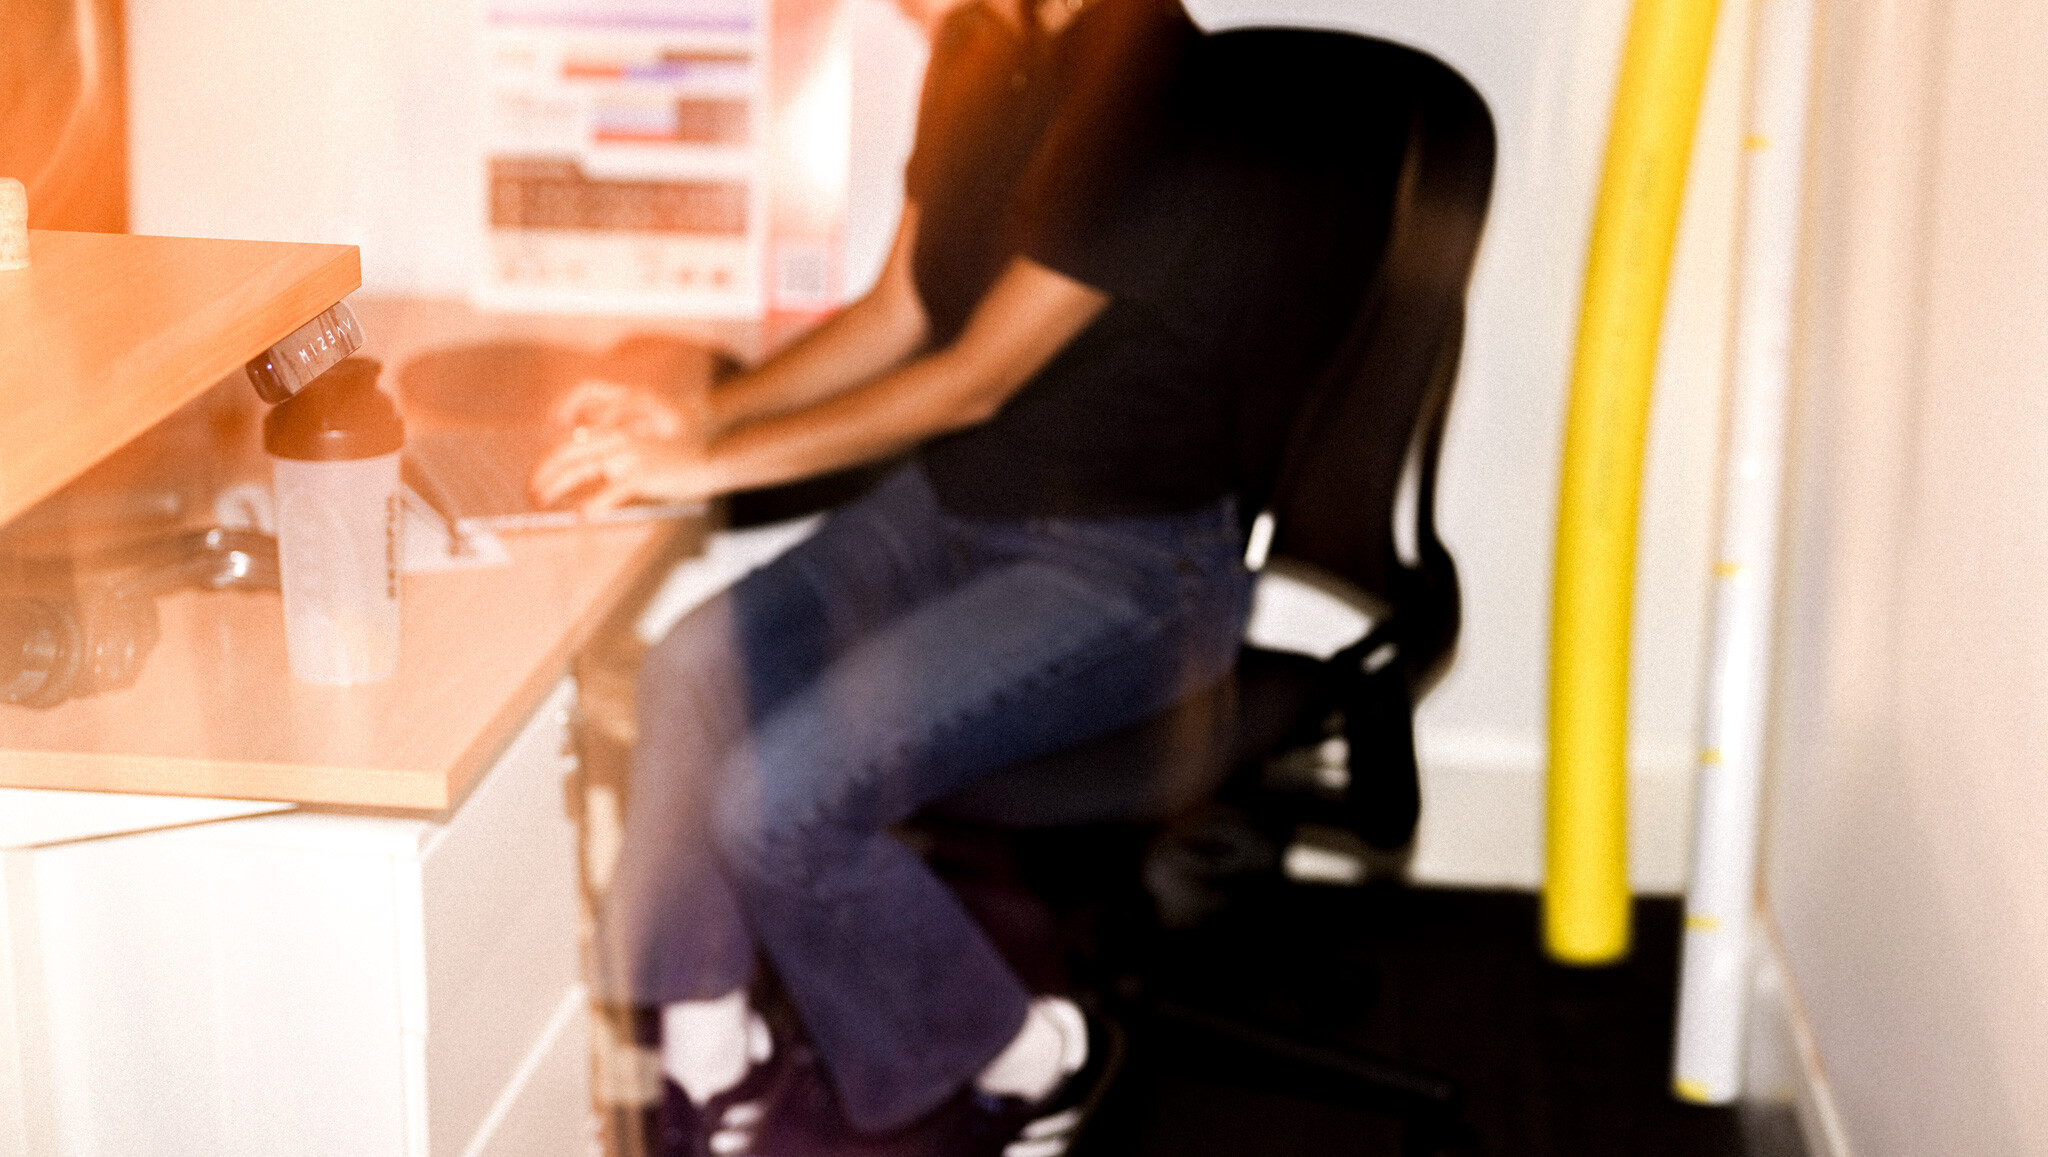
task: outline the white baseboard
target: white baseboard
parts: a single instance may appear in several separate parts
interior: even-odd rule
[[[1431,730],[1424,720],[1417,733],[1423,808],[1410,875],[1414,882],[1441,886],[1538,889],[1544,877],[1544,753],[1538,741],[1497,739]],[[1685,752],[1636,757],[1629,781],[1629,844],[1630,886],[1637,894],[1674,895],[1683,892],[1689,864],[1694,777]]]
[[[1794,1105],[1809,1157],[1851,1157],[1852,1153],[1832,1089],[1791,975],[1785,964],[1776,930],[1765,913],[1755,924],[1753,993],[1751,1001],[1743,1092],[1745,1101]]]

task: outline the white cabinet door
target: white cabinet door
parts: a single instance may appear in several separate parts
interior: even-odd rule
[[[300,811],[9,853],[10,924],[36,959],[14,973],[40,988],[37,1030],[21,1058],[44,1078],[23,1085],[55,1151],[68,1157],[225,1153],[416,1157],[577,1151],[588,1135],[587,1034],[578,968],[575,839],[563,792],[572,685],[563,682],[461,806],[438,821]]]

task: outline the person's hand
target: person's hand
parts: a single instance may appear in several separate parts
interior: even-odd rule
[[[672,439],[684,436],[694,426],[701,432],[704,405],[698,405],[696,414],[687,414],[683,408],[645,388],[601,380],[586,380],[569,389],[551,408],[551,420],[565,431],[619,431],[654,439]]]
[[[708,395],[698,392],[673,400],[644,387],[594,379],[581,382],[564,394],[551,409],[551,420],[564,430],[564,440],[537,466],[529,487],[540,505],[549,506],[588,490],[577,505],[585,514],[595,514],[637,499],[689,501],[711,494],[703,450],[708,437]]]
[[[702,440],[682,436],[666,438],[648,436],[625,428],[601,429],[580,425],[539,464],[529,485],[534,497],[544,508],[595,486],[576,506],[587,516],[610,510],[636,499],[688,501],[706,498],[718,490]]]

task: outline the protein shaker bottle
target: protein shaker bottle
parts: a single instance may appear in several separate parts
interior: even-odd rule
[[[388,678],[396,667],[399,643],[400,455],[404,440],[403,423],[391,398],[375,386],[379,362],[353,357],[339,363],[266,415],[264,445],[272,460],[280,572],[289,665],[297,680],[339,686]]]

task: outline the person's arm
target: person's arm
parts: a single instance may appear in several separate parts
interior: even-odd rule
[[[918,218],[917,205],[906,202],[884,267],[872,288],[784,350],[720,386],[666,400],[642,388],[597,379],[580,383],[554,406],[555,423],[583,438],[604,430],[623,430],[657,438],[674,438],[693,430],[707,441],[755,419],[800,409],[862,383],[905,361],[923,347],[929,329],[911,269]]]
[[[865,294],[757,368],[711,392],[709,436],[715,438],[749,422],[802,409],[869,380],[904,362],[924,347],[929,326],[912,274],[912,256],[917,236],[918,206],[906,201],[887,259],[875,285]]]
[[[931,436],[984,422],[1100,313],[1110,299],[1098,290],[1026,259],[1016,258],[983,297],[956,342],[845,391],[808,394],[799,387],[775,393],[777,403],[808,396],[808,403],[791,409],[759,408],[762,417],[727,427],[703,444],[685,437],[658,438],[626,430],[600,432],[562,445],[535,473],[535,491],[543,501],[553,501],[593,482],[601,487],[582,507],[587,512],[601,511],[637,497],[684,500],[782,482],[889,456]]]

